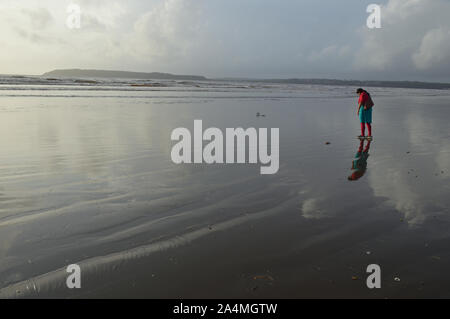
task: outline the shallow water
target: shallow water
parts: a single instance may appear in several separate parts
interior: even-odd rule
[[[0,91],[0,257],[0,296],[28,296],[201,297],[207,296],[251,297],[367,296],[364,280],[352,287],[351,277],[355,272],[362,278],[368,263],[379,263],[386,269],[386,294],[390,296],[443,296],[449,292],[437,282],[450,282],[450,276],[439,270],[450,264],[447,246],[450,238],[450,134],[448,127],[450,97],[447,91],[380,89],[369,90],[374,97],[374,140],[371,144],[365,172],[356,182],[347,180],[360,144],[353,88],[340,87],[261,85],[222,82],[214,85],[201,83],[139,90],[91,86],[29,86],[21,84],[3,85]],[[170,158],[172,129],[179,127],[193,128],[194,119],[203,119],[203,127],[255,127],[280,128],[280,171],[274,175],[259,175],[259,165],[174,165]],[[65,289],[65,267],[73,262],[82,266],[84,288],[76,292]],[[276,283],[254,291],[253,274],[270,271]],[[320,277],[334,283],[332,290],[325,283],[309,282],[316,267],[321,269]],[[393,275],[401,270],[405,277],[400,285],[392,283]],[[179,275],[180,264],[190,270]],[[432,287],[424,291],[423,280]],[[254,116],[258,112],[266,114],[264,118]],[[144,284],[157,279],[157,285]],[[205,294],[215,288],[217,293]],[[218,271],[223,279],[215,278]],[[371,252],[369,261],[365,250]]]

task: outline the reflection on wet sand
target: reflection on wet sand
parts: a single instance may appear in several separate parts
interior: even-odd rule
[[[360,139],[358,150],[355,156],[355,158],[352,162],[352,173],[348,178],[349,181],[356,181],[363,177],[366,172],[367,168],[367,162],[371,143],[370,139],[364,147],[364,145],[366,141],[365,139]]]
[[[418,107],[405,107],[401,109],[403,113],[391,111],[378,113],[378,123],[386,123],[377,132],[377,141],[383,140],[383,143],[377,143],[377,156],[371,158],[370,165],[369,182],[375,196],[386,199],[386,203],[400,213],[402,218],[411,226],[422,227],[437,220],[450,221],[450,198],[445,194],[449,194],[450,141],[448,137],[448,121],[446,117],[449,111],[445,101],[441,99],[431,99],[430,101],[420,99],[418,100],[398,101],[399,104],[421,105]],[[390,127],[397,122],[402,123],[401,127],[393,133]]]

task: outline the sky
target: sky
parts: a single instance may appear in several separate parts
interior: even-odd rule
[[[0,74],[40,74],[54,69],[71,68],[85,68],[202,75],[213,78],[230,77],[257,78],[337,78],[341,79],[450,81],[450,0],[347,0],[343,1],[329,0],[71,0],[0,0]],[[381,29],[369,29],[365,22],[370,14],[365,11],[370,3],[381,5]],[[66,9],[72,3],[79,5],[81,12],[80,28],[69,28],[66,24],[69,14]]]

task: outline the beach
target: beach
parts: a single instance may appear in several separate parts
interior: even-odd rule
[[[78,79],[57,82],[46,79],[6,79],[0,86],[0,273],[0,298],[392,298],[449,297],[450,235],[450,135],[448,127],[450,92],[446,90],[367,88],[374,100],[373,141],[369,147],[365,172],[358,180],[349,181],[355,156],[360,147],[355,88],[344,86],[256,83],[245,81],[157,81],[148,83],[111,80],[80,84]],[[231,128],[279,128],[279,169],[275,175],[260,175],[260,164],[174,164],[171,159],[171,131],[180,127],[194,129],[194,120],[202,120],[204,127]],[[66,285],[66,266],[78,264],[82,272],[82,289],[68,289]],[[382,270],[381,289],[368,289],[366,267],[376,263]]]

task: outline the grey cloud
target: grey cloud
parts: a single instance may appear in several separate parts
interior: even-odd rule
[[[53,23],[53,17],[49,10],[45,8],[35,8],[31,9],[29,8],[25,8],[21,10],[21,12],[28,17],[30,22],[33,29],[44,29],[49,26],[52,21]]]
[[[107,26],[103,23],[96,17],[94,15],[88,14],[84,14],[82,17],[82,26],[84,30],[89,31],[103,32],[107,30]]]
[[[443,65],[450,67],[450,28],[437,28],[439,29],[434,29],[426,33],[422,40],[419,50],[413,54],[413,61],[415,65],[418,69],[424,70],[431,69],[441,69]]]
[[[133,33],[131,37],[131,41],[128,45],[136,58],[164,62],[174,63],[176,59],[188,56],[191,49],[198,45],[202,39],[199,33],[201,32],[201,5],[203,1],[195,0],[166,0],[140,16],[134,25]]]
[[[29,41],[36,44],[47,45],[56,44],[60,44],[64,42],[60,39],[49,36],[44,35],[41,33],[33,31],[28,31],[23,29],[19,27],[15,27],[14,30],[18,36],[19,35],[23,40]]]

